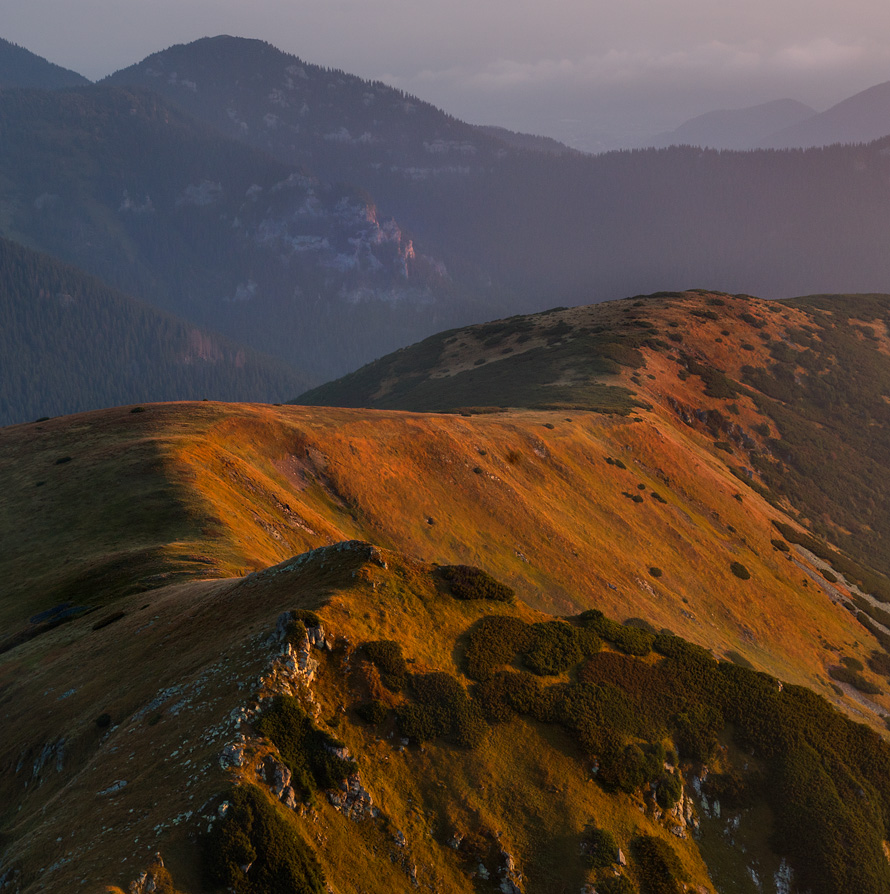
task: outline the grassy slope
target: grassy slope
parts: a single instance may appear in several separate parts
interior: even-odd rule
[[[890,424],[890,295],[832,295],[775,302],[698,290],[546,312],[447,332],[405,349],[300,396],[303,403],[419,410],[497,407],[574,407],[629,413],[635,405],[654,406],[676,421],[680,411],[689,423],[711,431],[711,441],[734,447],[736,468],[754,468],[777,501],[788,500],[806,525],[839,545],[860,561],[890,575],[890,494],[884,472],[889,460],[886,433]]]
[[[620,619],[639,616],[724,654],[731,650],[786,681],[811,685],[854,716],[876,725],[889,704],[885,693],[865,700],[847,686],[843,696],[830,689],[824,673],[844,655],[864,659],[875,641],[816,584],[818,562],[774,550],[772,519],[788,518],[730,473],[751,455],[736,431],[709,428],[707,411],[737,406],[732,418],[759,446],[778,433],[751,393],[712,398],[690,357],[740,379],[743,365],[769,362],[765,336],[810,319],[805,308],[766,309],[754,301],[688,295],[663,300],[661,327],[682,334],[669,351],[640,347],[645,366],[622,377],[650,407],[631,417],[572,411],[517,410],[472,416],[198,403],[149,406],[144,413],[108,411],[0,430],[0,488],[2,611],[4,630],[30,629],[27,618],[64,600],[105,607],[0,654],[0,696],[10,731],[3,755],[8,804],[23,796],[15,765],[31,766],[45,744],[66,737],[65,771],[31,787],[13,831],[30,869],[75,854],[58,872],[109,880],[108,866],[120,864],[123,887],[160,841],[183,889],[195,890],[185,841],[176,826],[148,832],[220,789],[216,770],[188,782],[191,765],[212,766],[221,740],[192,737],[199,724],[209,730],[245,699],[236,684],[254,678],[264,659],[257,640],[282,608],[315,604],[342,592],[325,612],[333,627],[355,640],[399,635],[421,667],[453,668],[452,637],[477,609],[453,603],[430,612],[422,575],[400,560],[398,578],[369,591],[364,580],[319,569],[295,586],[264,577],[256,588],[219,580],[152,589],[171,580],[236,577],[319,545],[359,536],[431,561],[477,563],[508,582],[534,607],[562,613],[593,605]],[[360,727],[337,728],[351,746],[380,751],[368,777],[412,842],[469,820],[506,829],[529,877],[548,881],[558,869],[578,888],[576,837],[583,819],[593,813],[626,840],[639,816],[632,804],[618,809],[585,781],[553,732],[523,724],[498,731],[468,765],[446,748],[411,751],[396,759]],[[337,863],[336,890],[356,890],[379,841],[357,840],[340,816],[325,814],[316,840],[332,858],[360,849],[359,858]],[[165,686],[196,681],[204,688],[187,715],[135,716]],[[465,884],[446,850],[422,844],[419,861],[451,891]],[[91,721],[106,709],[122,727],[103,744]],[[71,824],[71,813],[48,809],[61,801],[87,809],[91,824]],[[95,794],[119,778],[129,779],[126,802]],[[325,715],[332,717],[343,690],[333,683],[324,693]],[[380,884],[399,887],[389,858],[380,863]],[[540,828],[563,829],[564,837],[539,849]],[[104,669],[139,665],[141,673],[109,680]],[[736,560],[750,568],[751,580],[741,581],[728,568]],[[695,851],[684,856],[695,878],[705,880]],[[740,316],[754,311],[769,322],[758,330]],[[95,848],[93,816],[109,829]],[[709,860],[732,866],[732,853],[710,853]],[[91,628],[120,610],[126,615],[106,628]],[[473,794],[454,800],[451,779]],[[690,314],[705,307],[720,312],[717,320]],[[769,854],[756,833],[749,846]],[[519,819],[515,805],[530,805]]]
[[[119,602],[126,617],[96,632],[84,618],[9,653],[0,667],[9,735],[4,738],[0,759],[9,769],[25,754],[24,771],[3,774],[2,803],[9,805],[1,820],[13,845],[4,864],[19,866],[23,892],[86,882],[92,892],[103,882],[126,886],[159,847],[179,887],[201,891],[191,834],[204,824],[188,819],[232,779],[254,780],[252,765],[240,772],[221,770],[215,757],[237,733],[232,711],[255,700],[251,688],[272,654],[264,640],[282,609],[318,606],[339,651],[323,663],[316,688],[323,725],[329,725],[358,758],[364,783],[387,818],[379,825],[342,818],[325,803],[296,826],[317,848],[331,883],[339,893],[402,890],[407,884],[402,855],[391,841],[396,829],[404,832],[420,880],[448,891],[474,891],[467,867],[445,843],[454,831],[501,831],[498,845],[512,852],[533,890],[580,889],[585,874],[577,846],[584,824],[592,818],[612,829],[626,850],[630,836],[639,830],[673,842],[694,882],[712,890],[695,843],[673,839],[656,817],[640,814],[641,798],[607,794],[591,782],[575,745],[553,728],[519,720],[494,728],[488,742],[471,752],[438,743],[404,751],[340,709],[351,705],[350,685],[342,670],[344,643],[397,636],[418,673],[431,668],[459,674],[453,642],[480,616],[495,611],[534,621],[541,617],[520,604],[514,608],[456,601],[438,592],[427,567],[387,552],[387,570],[349,556],[314,560],[290,575],[262,576],[252,587],[240,582],[179,584],[162,589],[147,608],[136,595]],[[30,772],[44,742],[66,741],[63,771],[56,771],[53,758],[35,777]],[[138,666],[141,673],[108,678],[107,667]],[[114,724],[105,735],[93,721],[106,711]],[[98,795],[122,779],[128,784],[120,794]],[[177,688],[157,701],[167,687]]]
[[[46,446],[35,451],[31,426],[5,429],[4,539],[14,547],[2,557],[3,617],[12,630],[27,626],[27,618],[67,600],[103,605],[122,591],[146,590],[168,579],[239,576],[319,545],[359,536],[431,561],[476,563],[515,587],[530,605],[562,613],[594,606],[620,618],[639,617],[682,634],[722,654],[733,650],[783,679],[814,685],[829,694],[824,670],[844,652],[864,657],[873,645],[870,637],[770,543],[777,511],[732,476],[701,435],[652,410],[633,418],[527,411],[473,417],[199,403],[150,406],[142,415],[113,410],[45,423]],[[742,582],[729,571],[733,560],[748,566],[753,578]],[[44,502],[40,514],[32,511],[35,491]],[[607,457],[622,458],[625,469],[606,463]],[[112,504],[101,496],[106,489],[119,495]],[[72,455],[70,464],[53,465],[60,455]],[[650,577],[650,567],[662,568],[662,578]]]

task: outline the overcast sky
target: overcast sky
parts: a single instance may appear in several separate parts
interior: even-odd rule
[[[222,33],[263,39],[308,61],[397,85],[467,120],[551,135],[590,148],[611,146],[675,127],[684,119],[717,108],[741,107],[783,97],[796,98],[821,110],[861,89],[890,79],[890,4],[874,0],[656,0],[338,0],[61,0],[0,0],[0,35],[94,80],[170,45]]]

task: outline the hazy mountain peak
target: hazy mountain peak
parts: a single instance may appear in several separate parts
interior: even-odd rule
[[[53,89],[77,86],[88,84],[88,80],[79,74],[50,62],[43,58],[16,44],[0,38],[0,87],[32,87]]]
[[[805,104],[793,99],[780,99],[745,108],[713,110],[688,120],[672,131],[658,135],[648,142],[647,146],[662,147],[673,145],[693,145],[718,149],[751,149],[767,135],[775,133],[779,129],[795,125],[817,114],[816,110]]]
[[[841,143],[866,143],[890,134],[890,81],[868,88],[840,102],[818,115],[782,129],[760,143],[761,148],[804,148]]]

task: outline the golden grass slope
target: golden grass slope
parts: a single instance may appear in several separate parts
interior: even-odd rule
[[[576,746],[557,729],[520,719],[493,728],[487,740],[472,752],[441,743],[408,748],[356,719],[352,650],[363,640],[398,637],[417,674],[433,669],[461,675],[454,642],[483,614],[508,613],[532,622],[544,617],[525,606],[456,601],[439,590],[425,565],[382,550],[372,562],[365,548],[323,550],[293,570],[277,568],[248,580],[175,584],[158,590],[149,606],[142,596],[126,596],[117,604],[126,617],[95,632],[87,619],[76,620],[8,652],[0,663],[6,733],[0,746],[2,822],[5,838],[4,864],[21,894],[74,887],[91,892],[112,884],[125,891],[159,852],[180,891],[203,891],[199,843],[226,787],[234,783],[257,785],[256,770],[270,746],[257,737],[248,718],[259,703],[272,652],[269,636],[281,611],[300,607],[318,610],[334,651],[317,653],[321,664],[314,687],[319,722],[342,739],[359,762],[361,778],[383,816],[377,821],[348,819],[322,798],[316,810],[280,813],[316,850],[333,890],[341,894],[410,890],[412,867],[423,889],[475,892],[474,865],[446,843],[456,833],[479,837],[485,847],[510,852],[527,880],[527,891],[580,890],[586,875],[578,844],[584,825],[592,820],[613,831],[623,849],[638,831],[663,838],[677,851],[696,890],[714,891],[694,839],[678,840],[638,795],[607,794],[593,782]],[[241,767],[223,769],[218,755],[243,735],[251,758]],[[111,726],[96,725],[101,714],[109,714]]]
[[[3,629],[18,635],[36,630],[28,619],[67,600],[88,606],[108,605],[122,593],[139,592],[151,604],[155,587],[170,580],[237,577],[318,546],[358,537],[434,562],[476,564],[510,584],[532,607],[564,614],[593,606],[619,619],[638,617],[698,642],[721,656],[733,651],[784,680],[810,685],[837,700],[824,674],[844,654],[865,659],[874,641],[800,566],[773,548],[771,520],[782,515],[734,477],[704,434],[681,424],[663,406],[628,418],[576,412],[515,411],[468,418],[453,415],[198,403],[148,406],[142,414],[116,410],[2,430],[2,513],[6,549],[0,559]],[[880,695],[871,709],[849,698],[843,704],[877,722],[888,700]],[[752,578],[742,581],[731,572],[733,561],[747,566]],[[73,459],[57,467],[60,455]]]

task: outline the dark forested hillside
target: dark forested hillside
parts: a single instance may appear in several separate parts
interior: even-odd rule
[[[513,312],[700,285],[773,297],[813,292],[884,291],[890,278],[890,255],[884,250],[883,236],[890,226],[890,201],[884,187],[890,168],[884,145],[743,153],[685,147],[618,152],[595,157],[527,151],[454,119],[418,99],[379,84],[308,64],[261,42],[221,37],[170,48],[112,76],[111,82],[149,87],[189,112],[289,164],[306,163],[329,179],[349,181],[369,190],[384,214],[394,216],[427,250],[445,262],[453,281],[482,301],[496,288],[509,295]]]
[[[219,400],[279,401],[308,380],[305,375],[221,337],[202,330],[112,290],[98,280],[49,257],[0,238],[0,414],[0,426],[89,409],[140,402],[207,398]]]
[[[349,186],[336,187],[229,139],[176,110],[152,93],[107,87],[90,87],[65,91],[11,90],[0,93],[0,194],[2,235],[30,244],[74,264],[141,299],[310,371],[319,379],[343,372],[381,353],[455,322],[496,314],[493,307],[469,305],[444,266],[402,231],[397,221],[379,214],[368,194]]]
[[[52,89],[78,86],[90,83],[87,79],[77,73],[52,63],[16,44],[0,38],[0,87],[35,87]]]

